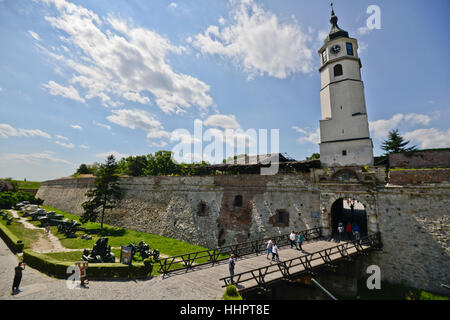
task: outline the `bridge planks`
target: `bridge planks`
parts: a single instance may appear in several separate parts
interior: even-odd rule
[[[188,282],[195,286],[200,286],[207,291],[212,292],[216,291],[219,296],[224,293],[224,282],[219,279],[229,276],[228,261],[225,261],[213,266],[210,265],[194,267],[193,269],[176,271],[169,274],[166,280],[175,280]],[[322,250],[331,248],[337,245],[334,241],[327,241],[320,240],[304,243],[303,248],[303,253],[295,249],[291,249],[290,246],[285,246],[279,249],[280,262],[288,260]],[[278,269],[275,262],[266,259],[266,253],[263,252],[259,255],[251,255],[245,256],[236,260],[235,274],[242,273],[254,269],[268,266],[270,271]],[[240,291],[248,290],[258,285],[256,281],[253,279],[238,285]],[[279,279],[283,276],[280,271],[267,275],[265,279],[266,283],[270,281]],[[341,258],[339,251],[335,248],[330,256],[332,261]],[[290,273],[293,274],[304,270],[303,266],[299,265],[291,268]],[[311,262],[312,267],[324,264],[322,258]],[[348,253],[352,254],[356,252],[356,248],[348,249]],[[246,279],[252,276],[247,274],[242,277]],[[318,253],[312,257],[321,257]],[[238,279],[235,276],[235,281]]]

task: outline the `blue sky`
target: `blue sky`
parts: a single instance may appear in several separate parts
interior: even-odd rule
[[[319,150],[320,91],[319,58],[317,52],[330,28],[329,1],[193,0],[189,1],[17,0],[0,0],[0,176],[40,181],[71,175],[81,163],[103,162],[107,154],[112,153],[118,157],[151,153],[160,150],[170,150],[182,140],[174,140],[173,131],[182,128],[193,134],[195,118],[203,121],[203,127],[220,133],[228,129],[279,129],[280,150],[299,161]],[[367,108],[375,156],[382,153],[379,146],[391,129],[399,128],[401,134],[420,148],[449,147],[450,82],[448,53],[450,49],[448,12],[450,7],[449,1],[400,0],[391,1],[338,0],[334,2],[339,25],[359,41]],[[381,8],[381,30],[366,30],[366,21],[370,16],[366,11],[370,4]]]

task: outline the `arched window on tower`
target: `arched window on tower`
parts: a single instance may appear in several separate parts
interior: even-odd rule
[[[343,68],[341,64],[336,64],[338,65],[334,66],[334,77],[340,76],[343,75]]]

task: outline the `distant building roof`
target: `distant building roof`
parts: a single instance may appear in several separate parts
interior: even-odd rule
[[[254,156],[242,155],[238,156],[234,159],[229,160],[225,162],[225,164],[232,165],[251,165],[262,164],[279,163],[292,161],[295,159],[290,159],[280,153],[271,153],[273,154],[252,155]]]

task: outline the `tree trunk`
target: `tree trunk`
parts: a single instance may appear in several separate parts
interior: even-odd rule
[[[104,196],[103,208],[102,209],[101,224],[101,230],[103,229],[103,225],[104,215],[106,203],[106,196]]]

